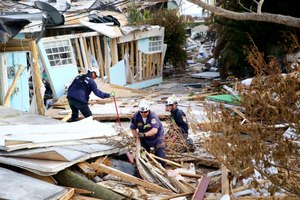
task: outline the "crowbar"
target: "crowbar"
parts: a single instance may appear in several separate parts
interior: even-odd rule
[[[111,96],[113,96],[115,106],[117,115],[117,120],[119,124],[119,125],[121,128],[120,119],[117,106],[116,101],[115,93],[113,90],[111,93]]]

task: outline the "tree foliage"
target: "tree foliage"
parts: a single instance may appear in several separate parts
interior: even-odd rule
[[[211,136],[207,139],[206,144],[207,149],[236,176],[240,176],[246,168],[254,170],[260,173],[262,177],[266,178],[272,182],[274,186],[267,188],[272,194],[279,189],[283,189],[293,194],[300,195],[300,150],[299,146],[300,136],[300,79],[299,72],[293,73],[283,76],[276,58],[272,58],[269,62],[265,62],[263,54],[258,49],[252,41],[253,47],[244,49],[247,53],[247,59],[251,66],[255,69],[256,75],[250,87],[242,88],[239,90],[241,99],[239,102],[245,116],[238,115],[234,115],[232,111],[223,107],[207,106],[208,116],[211,122],[210,128],[211,132]],[[290,135],[286,132],[288,128],[292,134]],[[253,176],[254,179],[257,183],[257,177]],[[245,119],[247,123],[240,123]]]
[[[178,15],[178,11],[176,10],[161,10],[161,11],[154,13],[151,17],[150,24],[157,25],[159,25],[165,28],[164,43],[168,44],[165,60],[170,62],[174,67],[180,71],[184,70],[186,65],[186,61],[187,57],[186,52],[183,48],[186,42],[186,38],[185,25],[184,21],[182,17]]]

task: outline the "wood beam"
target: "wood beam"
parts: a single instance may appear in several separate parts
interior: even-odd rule
[[[30,43],[32,60],[32,74],[33,78],[34,90],[37,106],[37,114],[41,115],[45,115],[45,111],[44,107],[43,100],[41,93],[41,83],[40,70],[38,66],[38,56],[36,43],[33,39]]]

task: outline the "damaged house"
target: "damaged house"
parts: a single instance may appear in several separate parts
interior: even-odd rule
[[[162,69],[166,46],[163,42],[164,36],[164,28],[157,26],[126,26],[126,18],[121,14],[117,12],[116,4],[109,3],[116,11],[97,11],[103,4],[95,1],[89,8],[95,10],[91,13],[84,12],[72,12],[63,15],[49,4],[39,1],[34,2],[35,13],[6,13],[0,16],[4,29],[8,32],[2,39],[0,47],[1,77],[0,99],[1,103],[23,111],[30,111],[30,102],[36,102],[39,106],[31,106],[36,113],[43,114],[41,107],[50,98],[57,100],[65,94],[66,88],[78,73],[84,73],[91,67],[99,68],[101,78],[104,82],[136,89],[150,86],[162,82]],[[17,31],[15,26],[10,25],[21,20],[25,23]],[[49,98],[47,95],[47,91],[51,91]],[[33,85],[28,85],[28,79]],[[46,89],[46,97],[43,96]],[[60,75],[64,74],[63,80]]]

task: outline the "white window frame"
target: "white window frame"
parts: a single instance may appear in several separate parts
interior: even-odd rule
[[[154,53],[163,51],[162,50],[163,38],[163,36],[155,36],[153,37],[149,37],[149,49],[148,49],[150,53]]]
[[[71,65],[73,66],[75,65],[76,67],[76,62],[72,48],[72,45],[70,39],[60,39],[62,40],[58,40],[44,41],[43,44],[47,58],[48,58],[49,64],[52,67],[62,67]]]

